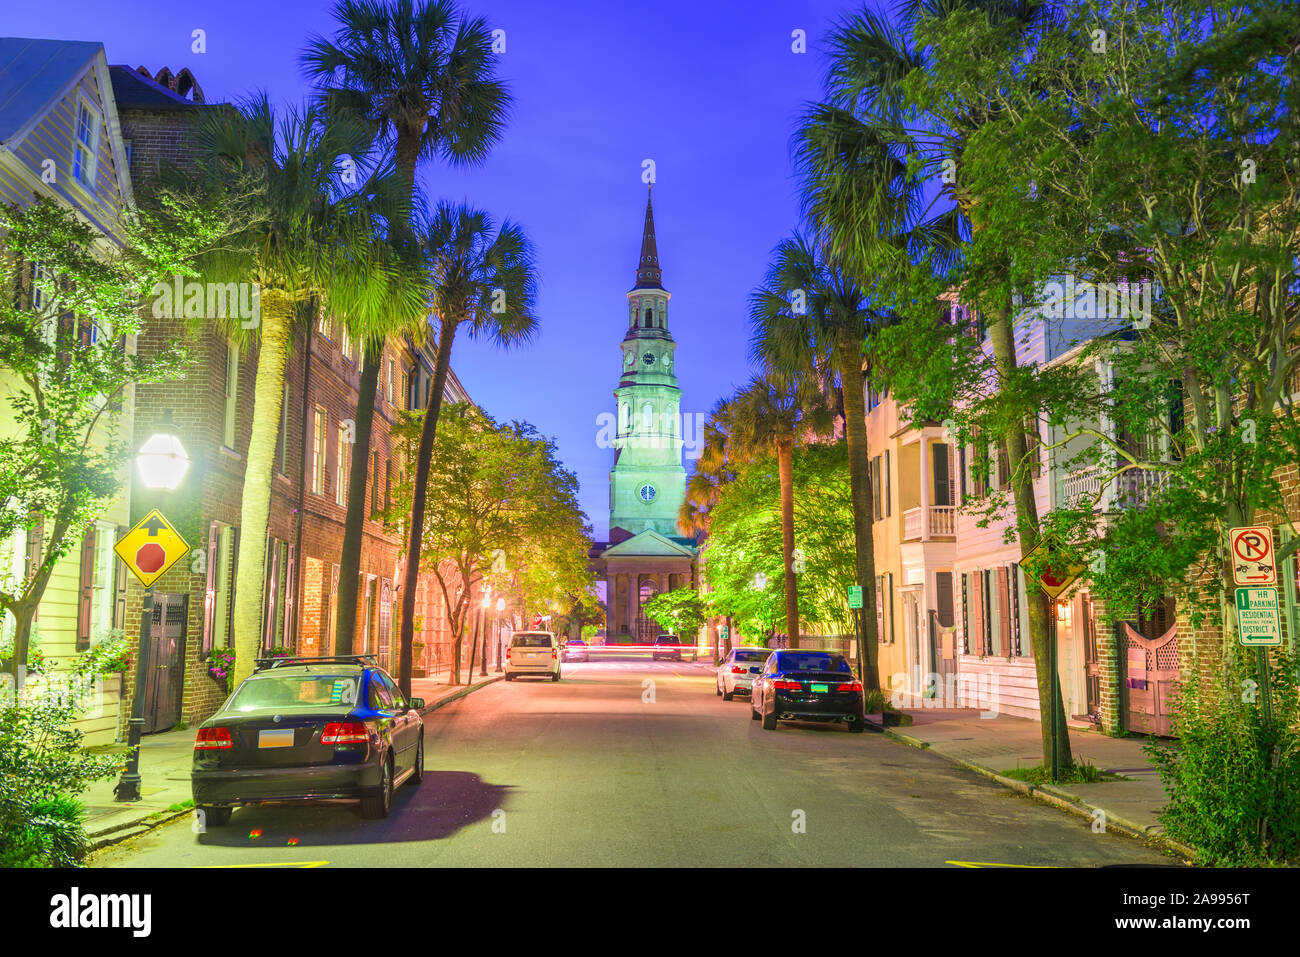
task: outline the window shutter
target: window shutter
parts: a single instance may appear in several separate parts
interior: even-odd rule
[[[98,536],[95,526],[91,523],[84,533],[81,546],[77,630],[75,647],[77,651],[84,651],[90,648],[90,636]]]
[[[946,506],[951,505],[951,490],[950,485],[948,445],[935,443],[931,446],[933,465],[933,482],[934,504],[940,506]]]
[[[280,553],[277,539],[269,536],[266,547],[267,560],[266,565],[267,571],[263,602],[263,632],[262,649],[267,652],[273,647],[274,629],[277,608],[279,561]]]
[[[296,563],[296,547],[289,543],[287,550],[286,568],[283,600],[285,612],[284,617],[284,626],[282,640],[285,646],[291,649],[295,649],[295,605],[296,583],[295,575]]]
[[[114,554],[113,568],[114,572],[114,582],[113,629],[125,630],[128,578],[130,574],[124,562]],[[129,529],[127,525],[118,525],[117,530],[117,540],[121,539]]]
[[[941,571],[936,573],[936,601],[939,624],[944,627],[952,627],[954,623],[953,590],[953,579],[952,572]]]
[[[985,619],[984,590],[984,572],[980,570],[971,574],[971,582],[973,587],[972,616],[972,628],[971,653],[980,655],[984,655],[988,653]]]
[[[966,446],[961,446],[958,451],[959,461],[959,467],[958,471],[960,482],[960,500],[958,504],[964,505],[968,497],[967,466]]]
[[[209,527],[207,550],[204,615],[202,628],[201,653],[205,654],[212,650],[213,644],[215,616],[215,584],[218,578],[218,548],[219,524],[213,520]]]
[[[890,450],[886,449],[884,452],[884,491],[883,514],[887,517],[892,514],[891,496],[891,480],[890,457]]]
[[[962,593],[961,598],[962,620],[962,653],[970,654],[970,637],[972,622],[970,599],[970,573],[961,573],[961,580]]]
[[[235,572],[238,566],[238,559],[241,537],[240,533],[241,529],[237,526],[231,529],[232,538],[231,545],[231,560],[228,592],[230,596],[226,632],[228,645],[233,647],[234,635],[234,623],[237,588],[237,579]]]
[[[997,592],[999,615],[999,653],[1005,650],[1007,654],[1011,654],[1011,625],[1008,569],[1005,565],[997,569]]]
[[[1023,647],[1022,642],[1020,590],[1021,574],[1018,564],[1012,563],[1009,567],[1010,618],[1011,626],[1011,655],[1018,657],[1023,656]]]

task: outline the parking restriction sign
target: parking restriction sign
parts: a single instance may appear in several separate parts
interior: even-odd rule
[[[1272,529],[1268,526],[1233,527],[1229,533],[1230,556],[1235,584],[1241,586],[1250,585],[1271,586],[1277,583],[1273,546]]]
[[[1239,643],[1249,646],[1277,646],[1282,644],[1281,627],[1277,588],[1273,587],[1236,588],[1236,607],[1238,622]]]

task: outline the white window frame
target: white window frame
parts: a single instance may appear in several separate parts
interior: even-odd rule
[[[98,169],[98,155],[102,125],[102,117],[89,98],[83,94],[78,97],[77,109],[74,123],[72,168],[74,181],[90,193],[95,193]],[[83,113],[88,117],[89,141],[82,139],[82,119]],[[88,152],[88,168],[82,164],[82,149]]]

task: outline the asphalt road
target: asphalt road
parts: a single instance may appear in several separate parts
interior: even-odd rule
[[[943,866],[958,862],[992,865],[1081,866],[1172,863],[1168,857],[1120,834],[1094,834],[1086,820],[1040,804],[934,756],[875,734],[851,734],[839,726],[783,724],[773,733],[750,719],[748,700],[715,697],[713,669],[701,664],[630,660],[566,665],[561,683],[532,679],[493,684],[426,716],[427,775],[422,786],[400,788],[387,821],[364,821],[350,804],[259,806],[237,809],[228,826],[196,835],[184,818],[96,856],[95,866],[140,867],[253,866],[765,866]]]

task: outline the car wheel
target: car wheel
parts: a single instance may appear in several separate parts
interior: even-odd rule
[[[229,821],[233,810],[231,806],[205,806],[198,808],[202,815],[201,820],[204,827],[218,827],[226,825]]]
[[[424,776],[424,750],[423,735],[421,735],[417,748],[417,751],[412,773],[410,777],[410,782],[414,785],[418,786],[422,781]]]
[[[721,697],[723,694],[723,692],[720,684],[716,684],[716,694]]]
[[[760,720],[760,715],[756,708],[751,699],[751,720]]]
[[[761,717],[763,730],[775,730],[777,726],[777,717],[774,711],[770,714],[763,714]]]
[[[511,681],[515,678],[512,674],[506,673],[504,677],[506,681]]]
[[[734,699],[734,690],[731,692],[726,692],[724,691],[722,696],[725,701],[730,701]]]
[[[848,725],[848,730],[853,733],[862,733],[865,729],[865,723],[859,720],[856,720]]]
[[[362,816],[368,819],[382,819],[387,817],[391,809],[393,786],[393,776],[391,760],[386,758],[381,768],[379,793],[372,797],[362,798],[361,803]]]
[[[552,674],[552,682],[558,682],[561,676],[559,670],[558,670]]]

